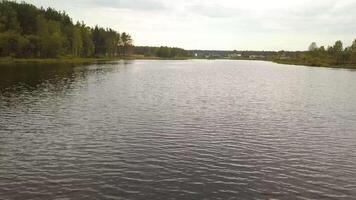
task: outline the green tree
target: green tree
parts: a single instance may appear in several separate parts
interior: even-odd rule
[[[125,32],[124,31],[121,35],[121,39],[123,50],[123,55],[125,56],[130,54],[132,45],[132,39],[130,35]]]
[[[312,42],[309,47],[309,49],[308,47],[309,51],[314,51],[318,49],[318,47],[316,43],[314,42]]]
[[[105,43],[105,31],[104,29],[97,26],[95,26],[95,28],[93,30],[93,41],[95,49],[95,55],[97,56],[101,56],[106,54]]]
[[[352,44],[350,48],[350,52],[349,63],[352,64],[356,64],[356,39],[355,39]]]
[[[48,58],[54,57],[58,57],[60,55],[62,47],[63,42],[62,39],[63,39],[58,32],[53,34],[40,38],[40,52],[41,57]]]
[[[111,57],[116,56],[117,54],[118,46],[120,42],[120,35],[116,32],[111,29],[107,29],[106,31],[105,44],[106,50],[106,54]]]
[[[27,57],[39,57],[40,55],[40,38],[36,35],[26,35],[27,40],[28,38],[29,44],[29,45],[26,50],[25,55]]]
[[[83,56],[88,57],[93,56],[95,48],[93,41],[92,34],[90,28],[85,26],[83,23],[81,29],[81,33],[83,44]]]
[[[326,51],[325,47],[323,46],[322,45],[319,49],[319,50],[321,53],[325,53]]]
[[[77,23],[74,25],[71,18],[64,12],[58,11],[52,8],[43,9],[24,2],[18,3],[15,1],[0,0],[0,56],[35,57],[40,57],[44,58],[51,57],[57,57],[62,55],[81,56],[89,57],[90,56],[114,56],[118,55],[118,45],[122,43],[123,54],[126,55],[130,54],[132,47],[132,40],[130,34],[124,33],[122,38],[120,34],[114,30],[97,26],[93,28],[88,27],[83,23]]]
[[[343,43],[339,40],[337,41],[336,41],[333,47],[333,49],[335,53],[339,53],[343,51]]]
[[[26,53],[25,52],[29,45],[29,41],[28,39],[13,31],[9,31],[1,33],[0,34],[0,55],[3,56],[21,57],[22,56]]]
[[[343,43],[339,40],[337,41],[336,41],[333,47],[335,59],[336,60],[336,64],[344,64],[345,62],[345,55],[343,51],[344,50],[343,47]]]
[[[6,1],[2,1],[1,3],[0,1],[0,15],[1,13],[0,22],[0,31],[7,31],[12,30],[10,31],[20,32],[21,28],[20,27],[19,21],[18,23],[17,13],[12,6],[13,6],[13,2]]]
[[[72,35],[71,40],[72,38],[72,55],[77,56],[83,55],[82,54],[83,43],[81,31],[79,27],[78,26],[74,26],[73,28]]]
[[[46,58],[51,57],[58,57],[61,53],[63,49],[63,38],[61,32],[59,23],[55,21],[49,20],[48,20],[42,15],[37,16],[36,25],[37,34],[39,37],[39,56],[42,57]]]
[[[351,47],[351,51],[356,52],[356,39],[355,39],[352,44]]]

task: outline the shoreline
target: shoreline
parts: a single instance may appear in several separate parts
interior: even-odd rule
[[[274,63],[287,65],[302,66],[310,67],[325,68],[342,69],[356,69],[356,65],[333,65],[329,64],[321,65],[315,65],[302,62],[297,61],[285,60],[266,60]]]
[[[21,64],[60,64],[64,63],[73,64],[81,64],[98,62],[103,61],[112,61],[117,59],[109,58],[76,58],[72,57],[74,58],[0,58],[0,65],[4,65]]]
[[[122,60],[187,60],[192,58],[170,58],[148,57],[134,56],[130,56],[128,57],[120,57],[104,58],[106,57],[98,58],[93,57],[91,58],[75,57],[71,57],[49,58],[18,58],[4,57],[0,58],[0,66],[2,65],[23,64],[31,63],[32,64],[83,64],[99,62],[115,61]]]
[[[0,58],[0,65],[29,64],[88,64],[92,63],[113,61],[126,60],[191,60],[235,60],[258,61],[263,61],[272,62],[277,64],[292,65],[297,66],[316,67],[325,68],[348,69],[356,69],[356,65],[314,65],[306,63],[295,61],[288,60],[260,59],[230,59],[226,58],[216,59],[198,58],[192,57],[168,58],[163,58],[150,56],[144,57],[146,56],[130,56],[128,57],[124,57],[104,58],[106,57],[98,58],[93,58],[71,57],[49,58],[18,58],[4,57]]]

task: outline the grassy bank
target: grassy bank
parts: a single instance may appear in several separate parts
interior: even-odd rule
[[[336,68],[352,69],[356,69],[356,65],[350,65],[352,64],[346,65],[341,65],[333,64],[326,62],[317,62],[319,63],[313,62],[305,62],[300,60],[288,59],[282,60],[278,59],[274,59],[270,61],[280,64],[295,65],[309,66],[312,67],[319,67]]]
[[[195,59],[197,58],[188,57],[168,58],[164,58],[153,56],[143,56],[136,55],[132,56],[125,57],[105,58],[90,58],[72,57],[50,58],[43,59],[41,58],[16,58],[6,57],[0,58],[0,65],[23,64],[63,64],[89,64],[93,63],[102,62],[122,60],[182,60]],[[356,65],[340,65],[330,64],[326,62],[307,62],[295,59],[266,59],[262,60],[260,61],[269,61],[274,62],[279,64],[296,65],[315,67],[341,68],[350,69],[356,69]],[[258,59],[240,58],[242,59],[229,59],[232,60],[260,60]],[[205,59],[207,58],[202,58]]]
[[[192,59],[192,57],[176,57],[168,58],[164,57],[150,56],[137,55],[133,55],[133,56],[126,57],[123,59],[130,60],[185,60]]]
[[[4,57],[0,58],[0,65],[17,64],[35,63],[42,64],[59,64],[63,63],[74,64],[88,64],[92,63],[109,61],[124,60],[184,60],[191,59],[187,57],[171,58],[163,58],[152,56],[138,56],[134,55],[134,56],[121,57],[107,58],[104,57],[100,58],[93,58],[71,57],[49,58],[20,58]]]
[[[3,64],[17,64],[15,63],[24,64],[29,63],[48,64],[68,63],[71,64],[78,64],[93,63],[103,61],[110,61],[120,59],[118,58],[87,58],[73,57],[53,58],[47,58],[43,59],[39,58],[15,58],[8,57],[4,58],[0,58],[0,65]]]

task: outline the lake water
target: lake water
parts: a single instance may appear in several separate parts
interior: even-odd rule
[[[256,61],[188,60],[184,61],[124,61],[80,66],[56,65],[0,66],[0,199],[56,199],[60,200],[77,199],[294,199],[356,199],[356,71],[347,70],[284,65]]]

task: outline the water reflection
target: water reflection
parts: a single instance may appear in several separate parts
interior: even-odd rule
[[[355,71],[286,66],[265,62],[237,61],[203,61],[136,61],[103,63],[84,66],[57,65],[0,67],[0,198],[11,199],[237,199],[352,199],[356,194],[356,122]]]
[[[110,73],[122,69],[117,67],[118,64],[124,66],[132,64],[135,61],[113,61],[111,62],[100,62],[94,65],[80,64],[20,64],[4,65],[0,66],[0,93],[5,94],[11,90],[24,90],[33,91],[45,87],[54,91],[60,92],[65,90],[79,80],[83,81],[92,74],[101,74]]]

